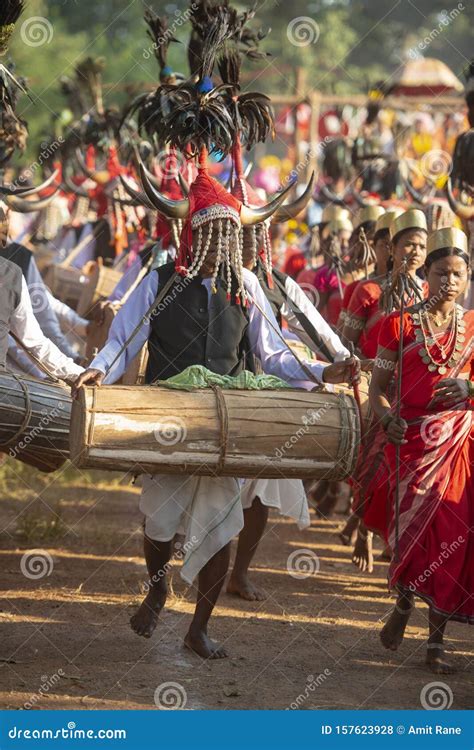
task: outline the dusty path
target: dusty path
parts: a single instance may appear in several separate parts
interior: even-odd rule
[[[141,519],[138,510],[138,488],[119,485],[112,475],[73,472],[70,468],[56,476],[43,478],[11,462],[0,470],[1,585],[0,626],[0,707],[156,709],[154,698],[157,687],[173,681],[179,685],[161,689],[161,698],[192,709],[280,709],[298,705],[302,709],[333,708],[420,709],[420,692],[426,684],[440,679],[453,694],[452,709],[466,709],[472,705],[472,663],[474,655],[474,635],[468,627],[453,623],[449,628],[449,642],[459,674],[437,679],[423,668],[427,609],[419,604],[399,654],[388,654],[379,646],[378,633],[391,604],[385,584],[386,566],[378,562],[373,576],[358,574],[349,561],[348,549],[339,544],[335,532],[341,521],[316,522],[309,531],[301,533],[287,521],[273,517],[254,565],[254,580],[269,594],[265,602],[247,603],[224,593],[210,634],[226,643],[232,658],[207,664],[180,646],[192,611],[193,593],[179,579],[179,562],[173,566],[171,598],[154,638],[144,641],[133,634],[127,622],[139,600],[146,573],[141,557]],[[287,572],[288,555],[300,549],[312,551],[318,557],[319,572],[307,578],[293,578]],[[52,555],[50,574],[34,580],[20,572],[24,553],[38,548]]]

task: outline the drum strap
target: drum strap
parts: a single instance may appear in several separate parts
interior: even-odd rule
[[[43,362],[37,358],[23,342],[10,330],[10,336],[14,339],[15,343],[23,349],[27,355],[39,369],[43,372],[56,383],[60,383],[62,380],[55,376]]]
[[[164,299],[174,284],[177,278],[181,278],[178,273],[175,271],[168,281],[163,287],[149,308],[121,347],[117,354],[112,361],[106,368],[105,375],[109,373],[113,367],[136,336],[147,319],[151,318],[158,309]]]
[[[220,453],[217,466],[217,470],[220,474],[224,467],[227,450],[228,440],[228,412],[224,396],[221,388],[215,384],[211,384],[210,387],[214,391],[216,398],[217,413],[218,415],[220,427],[220,439],[219,443],[220,447]]]
[[[334,357],[318,332],[314,326],[305,314],[289,296],[285,287],[281,281],[274,274],[272,278],[290,308],[305,332],[318,349],[326,358],[330,362],[334,362]]]

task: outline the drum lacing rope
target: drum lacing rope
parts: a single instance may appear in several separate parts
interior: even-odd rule
[[[15,444],[23,434],[29,425],[32,413],[31,401],[28,386],[19,376],[12,372],[8,372],[20,385],[24,393],[25,401],[25,412],[22,423],[13,437],[5,443],[2,443],[1,448],[3,449],[11,446]]]
[[[228,416],[228,411],[222,389],[218,386],[212,383],[209,387],[214,391],[216,398],[217,413],[220,427],[220,453],[217,465],[217,472],[220,473],[223,471],[227,450],[228,440],[228,425],[229,421]]]

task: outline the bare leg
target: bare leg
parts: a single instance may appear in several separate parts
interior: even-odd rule
[[[445,658],[444,641],[444,633],[447,622],[447,618],[445,616],[435,613],[430,606],[429,615],[429,629],[430,633],[427,648],[426,663],[434,674],[452,674],[457,670]]]
[[[413,609],[413,594],[399,592],[396,604],[388,620],[384,626],[380,634],[380,638],[382,643],[385,648],[395,652],[402,643],[406,627]]]
[[[329,489],[329,482],[325,480],[322,480],[315,482],[312,479],[311,482],[305,482],[304,486],[307,497],[308,503],[313,509],[317,510],[318,506],[324,499]]]
[[[144,600],[130,622],[132,628],[139,636],[150,638],[157,625],[159,615],[166,601],[167,592],[166,571],[172,552],[172,542],[157,542],[150,539],[144,534],[144,554],[147,566],[149,578],[149,590]]]
[[[244,510],[244,526],[239,535],[237,550],[232,572],[227,585],[227,592],[237,595],[248,601],[261,601],[266,598],[265,594],[254,586],[250,581],[248,575],[248,570],[266,526],[268,517],[268,508],[261,503],[260,499],[256,496],[250,508]]]
[[[341,486],[341,482],[330,482],[328,491],[316,508],[316,514],[319,518],[328,519],[333,513],[341,493],[340,490]]]
[[[357,530],[360,522],[360,518],[356,515],[352,514],[348,519],[344,527],[339,534],[339,538],[343,545],[348,546],[351,544],[353,537]]]
[[[373,539],[373,533],[368,530],[363,521],[360,521],[356,542],[353,550],[352,562],[363,572],[373,573],[373,549],[372,545]]]
[[[193,619],[185,639],[185,645],[203,658],[215,659],[224,658],[228,655],[225,649],[209,639],[207,632],[207,626],[225,579],[228,570],[230,558],[230,545],[229,543],[209,560],[199,574],[197,602]]]

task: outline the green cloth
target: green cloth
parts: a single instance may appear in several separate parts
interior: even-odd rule
[[[255,375],[248,371],[244,371],[237,376],[220,375],[212,372],[203,366],[195,365],[187,368],[182,372],[166,380],[158,381],[157,385],[168,388],[180,390],[189,390],[206,388],[212,385],[216,385],[224,389],[257,390],[270,390],[289,389],[292,387],[284,381],[277,377],[263,374],[259,375]]]

